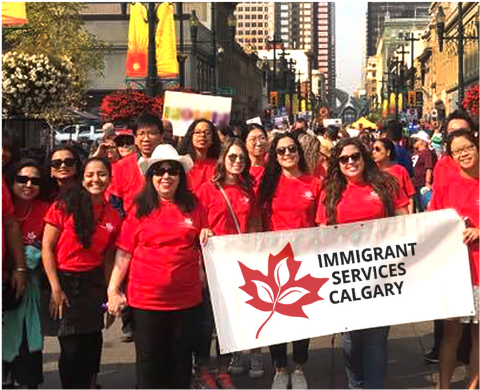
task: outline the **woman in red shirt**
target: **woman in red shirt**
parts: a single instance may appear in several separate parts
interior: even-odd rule
[[[253,191],[252,179],[249,173],[250,163],[247,150],[244,143],[239,138],[231,138],[226,141],[216,167],[214,176],[211,182],[204,183],[200,188],[198,196],[207,213],[208,226],[212,229],[215,235],[239,234],[257,231],[255,198]],[[197,351],[200,369],[199,381],[211,388],[215,385],[215,380],[208,371],[208,363],[214,322],[208,289],[204,289],[203,293],[202,314],[201,334],[197,337],[198,341]],[[217,354],[219,361],[219,373],[216,379],[221,388],[231,388],[232,382],[227,370],[231,354],[220,355],[217,341]],[[257,377],[263,374],[261,355],[257,352],[252,358],[251,376]]]
[[[473,133],[468,130],[458,130],[449,134],[447,141],[447,153],[457,165],[456,175],[452,172],[448,181],[443,181],[435,187],[432,199],[429,206],[429,210],[437,210],[449,208],[454,208],[460,216],[466,220],[466,227],[463,233],[463,241],[468,247],[475,311],[475,316],[455,318],[444,320],[444,332],[440,348],[440,359],[439,388],[449,388],[452,375],[456,361],[456,352],[462,337],[464,324],[471,324],[471,345],[470,358],[471,380],[467,388],[474,389],[478,385],[479,371],[479,285],[479,147],[478,140]]]
[[[411,215],[414,211],[414,203],[415,187],[414,187],[407,170],[402,166],[394,162],[396,157],[395,152],[395,146],[391,140],[387,138],[382,138],[375,141],[372,151],[373,158],[382,171],[386,171],[396,178],[400,187],[409,199],[408,211]]]
[[[82,163],[79,155],[75,149],[69,146],[60,146],[53,149],[48,158],[47,163],[50,168],[51,184],[53,196],[57,196],[65,189],[69,186],[77,183],[82,167]]]
[[[316,222],[320,225],[332,225],[356,222],[407,214],[408,199],[400,189],[397,180],[389,174],[381,170],[375,163],[363,142],[357,138],[341,139],[333,149],[329,166],[322,190],[322,194],[317,213]],[[376,328],[359,330],[343,333],[343,347],[346,371],[349,384],[349,388],[383,388],[387,364],[389,326]]]
[[[104,193],[110,183],[111,171],[109,162],[101,158],[89,158],[86,163],[83,172],[81,185],[73,186],[62,193],[58,201],[53,204],[45,217],[45,227],[42,245],[42,261],[52,290],[50,308],[52,317],[59,320],[58,338],[60,345],[59,373],[63,388],[90,388],[93,376],[98,368],[102,346],[103,315],[102,306],[106,299],[106,283],[114,254],[114,243],[120,223],[120,217],[110,204],[104,200]]]
[[[273,140],[270,150],[264,176],[259,189],[259,206],[262,216],[262,223],[264,231],[276,231],[315,227],[315,213],[319,199],[321,186],[321,180],[308,174],[308,169],[302,149],[296,137],[288,132],[276,136]],[[307,383],[303,373],[303,366],[308,358],[309,339],[293,341],[293,359],[296,367],[291,376],[292,388],[307,388]],[[287,388],[289,377],[287,370],[287,344],[270,346],[271,357],[275,364],[276,370],[272,388]]]
[[[207,236],[212,234],[206,227],[205,211],[187,186],[186,172],[194,165],[189,156],[180,156],[172,145],[158,145],[148,162],[145,178],[145,186],[137,198],[134,208],[125,221],[118,239],[115,263],[108,289],[108,308],[110,313],[119,316],[125,299],[120,287],[128,271],[127,294],[128,305],[133,309],[135,327],[134,340],[137,353],[137,388],[190,388],[193,343],[195,324],[202,298],[201,258],[200,242],[205,242]]]
[[[244,135],[244,139],[248,152],[248,156],[250,160],[250,167],[249,171],[254,180],[255,193],[257,192],[265,170],[266,158],[268,151],[268,135],[263,126],[256,124],[249,124]]]
[[[27,295],[34,298],[27,301],[23,299],[18,309],[6,312],[4,318],[3,338],[5,351],[14,352],[4,359],[12,363],[3,365],[5,378],[11,371],[12,379],[21,385],[31,388],[39,386],[43,381],[42,344],[41,346],[42,335],[40,331],[40,284],[41,262],[40,253],[44,224],[43,219],[51,204],[47,202],[46,181],[42,169],[36,161],[28,159],[24,159],[12,167],[11,174],[6,178],[11,190],[14,212],[21,229],[23,243],[26,255],[26,265],[28,269]],[[27,323],[38,325],[29,329],[29,337],[27,337]],[[32,341],[32,332],[36,332],[35,337]]]
[[[203,183],[210,181],[213,176],[216,163],[220,153],[221,143],[215,125],[207,119],[200,119],[194,121],[189,127],[178,149],[180,155],[188,154],[194,162],[193,167],[187,172],[188,184],[191,191],[196,194]]]

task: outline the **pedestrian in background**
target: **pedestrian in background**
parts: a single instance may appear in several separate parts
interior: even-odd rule
[[[125,221],[118,239],[115,263],[108,289],[108,309],[110,313],[119,316],[126,297],[119,289],[128,272],[127,303],[133,308],[135,327],[134,339],[136,350],[136,375],[138,388],[190,388],[192,371],[192,356],[194,332],[201,302],[201,291],[202,287],[200,242],[204,242],[212,232],[206,228],[205,211],[188,187],[186,173],[194,164],[189,156],[180,156],[171,145],[158,145],[146,165],[145,185],[136,200],[134,208]]]
[[[443,180],[440,185],[435,188],[429,210],[437,210],[449,208],[454,208],[460,217],[466,221],[466,226],[463,235],[463,242],[468,246],[469,260],[472,282],[472,291],[475,309],[474,315],[466,317],[447,319],[443,321],[444,325],[443,336],[440,347],[440,361],[439,388],[445,389],[450,388],[450,383],[457,358],[457,350],[461,340],[465,324],[469,324],[471,329],[470,370],[470,380],[467,388],[474,389],[478,387],[479,367],[479,289],[479,211],[478,207],[479,193],[479,149],[478,140],[470,130],[462,129],[450,133],[447,140],[447,153],[455,162],[459,168],[456,174],[451,175],[448,182]]]
[[[52,318],[59,321],[58,339],[60,346],[59,371],[62,388],[90,388],[94,376],[99,370],[102,346],[103,313],[101,306],[106,300],[106,284],[113,261],[114,251],[113,245],[120,223],[120,216],[104,198],[104,193],[110,183],[111,171],[109,162],[100,158],[89,158],[81,175],[82,180],[81,185],[72,186],[52,205],[45,218],[46,223],[42,245],[42,262],[51,287],[51,299],[50,310]]]
[[[326,178],[323,183],[322,193],[316,217],[316,223],[320,225],[333,225],[365,221],[399,215],[407,214],[408,199],[400,189],[396,179],[389,174],[380,170],[363,143],[357,137],[339,141],[333,149]],[[388,342],[389,326],[358,330],[343,333],[343,351],[349,388],[365,388],[376,389],[383,388],[387,368],[388,356]]]
[[[247,148],[250,161],[250,168],[249,172],[253,179],[253,183],[256,194],[265,171],[265,166],[267,161],[268,147],[268,136],[267,132],[263,126],[256,124],[249,124],[245,132],[242,136]]]
[[[51,184],[50,182],[51,189],[51,193],[54,198],[61,195],[64,192],[71,186],[78,183],[80,173],[82,169],[82,163],[79,155],[75,149],[70,146],[60,146],[53,149],[47,159],[47,164],[50,168]]]

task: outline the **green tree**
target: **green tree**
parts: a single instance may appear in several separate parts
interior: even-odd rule
[[[59,121],[65,118],[66,109],[82,109],[86,103],[86,94],[90,74],[103,75],[105,63],[105,55],[110,51],[110,47],[106,42],[87,32],[81,14],[82,10],[88,8],[85,4],[77,2],[27,2],[27,15],[29,23],[26,29],[20,29],[13,31],[6,36],[9,49],[26,54],[44,54],[51,58],[68,58],[73,65],[72,76],[74,87],[67,104],[68,108],[63,104],[55,110],[45,114],[53,121]]]

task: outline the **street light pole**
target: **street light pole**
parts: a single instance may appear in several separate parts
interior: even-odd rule
[[[155,30],[156,24],[156,5],[153,1],[148,4],[147,16],[148,24],[148,67],[146,83],[146,91],[148,96],[152,97],[156,96],[156,90],[158,75],[157,71],[156,54]]]
[[[217,89],[217,80],[216,76],[217,60],[216,35],[216,4],[214,1],[210,3],[211,5],[211,22],[212,30],[211,28],[212,44],[212,60],[213,64],[212,68],[213,70],[212,81],[212,89],[211,91],[212,95],[216,95]]]

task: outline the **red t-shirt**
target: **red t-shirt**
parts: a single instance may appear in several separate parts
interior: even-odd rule
[[[326,176],[327,172],[322,163],[319,162],[313,174],[313,176],[318,178],[322,180],[323,181]]]
[[[5,230],[3,224],[3,219],[8,218],[14,217],[14,207],[11,198],[10,192],[3,178],[2,179],[2,268],[5,272],[5,257],[6,249]]]
[[[112,168],[112,180],[108,190],[109,193],[122,199],[123,201],[123,209],[128,214],[132,207],[136,196],[143,188],[144,184],[144,176],[138,165],[137,154],[133,153],[118,161]]]
[[[198,160],[194,161],[194,165],[187,173],[188,184],[191,191],[196,194],[203,183],[211,181],[215,170],[216,160],[208,158],[204,160]]]
[[[38,200],[33,200],[31,208],[31,212],[22,220],[23,215],[21,211],[17,208],[15,209],[15,213],[18,220],[19,220],[20,228],[22,232],[23,241],[24,245],[31,245],[41,243],[45,224],[44,219],[51,205],[49,202]]]
[[[363,183],[357,184],[349,183],[343,193],[340,201],[337,206],[336,223],[341,224],[365,221],[382,218],[386,217],[385,210],[380,198],[370,185]],[[326,210],[323,201],[325,193],[322,193],[321,200],[317,209],[316,220],[316,224],[327,224]],[[404,192],[400,190],[394,198],[394,205],[395,209],[399,209],[408,205],[409,201]]]
[[[207,214],[208,227],[213,230],[216,235],[238,234],[236,227],[226,202],[219,189],[218,190],[212,182],[206,182],[199,188],[198,196]],[[254,196],[243,189],[238,185],[223,185],[223,188],[232,206],[239,224],[241,233],[247,233],[249,221],[253,218],[256,208]]]
[[[67,216],[63,207],[59,202],[55,202],[50,208],[45,217],[45,223],[51,224],[61,231],[55,250],[55,257],[58,270],[77,272],[88,271],[93,269],[102,265],[104,261],[104,252],[113,246],[120,227],[120,218],[117,211],[108,203],[94,205],[94,211],[95,219],[101,218],[97,225],[92,238],[90,247],[87,249],[80,243],[75,232],[74,225],[73,215]]]
[[[137,219],[135,207],[123,224],[117,243],[117,247],[131,254],[132,258],[130,264],[127,291],[128,304],[133,307],[148,310],[178,310],[193,307],[201,303],[201,283],[199,275],[199,262],[201,255],[199,236],[201,229],[207,226],[205,212],[202,206],[199,202],[194,210],[184,215],[176,204],[164,202],[160,208],[147,217]]]
[[[388,168],[388,172],[396,178],[398,183],[400,187],[408,197],[413,196],[416,192],[411,179],[409,175],[407,170],[402,166],[398,164],[396,164]]]
[[[315,227],[315,214],[321,190],[321,180],[308,175],[303,175],[297,178],[289,178],[282,174],[279,180],[276,191],[272,199],[270,210],[262,210],[263,224],[264,229],[271,231],[289,230],[293,229]]]
[[[264,174],[265,172],[265,167],[263,166],[251,166],[249,172],[253,180],[254,193],[258,195],[258,190]]]
[[[442,180],[441,184],[436,186],[428,209],[430,211],[451,208],[455,209],[461,218],[468,217],[474,227],[479,227],[479,178],[474,179],[464,177],[459,173],[450,176],[448,182]],[[471,275],[473,285],[479,285],[479,241],[477,240],[468,246],[469,252]]]
[[[443,155],[439,160],[435,166],[433,173],[433,189],[435,190],[436,187],[442,185],[442,183],[449,183],[450,176],[454,176],[459,173],[460,168],[453,158],[447,155]]]

